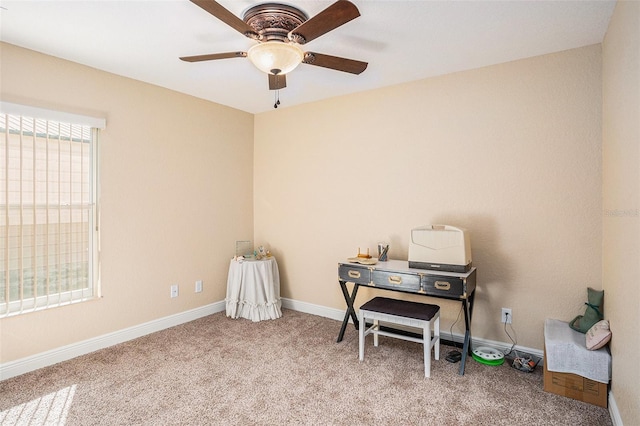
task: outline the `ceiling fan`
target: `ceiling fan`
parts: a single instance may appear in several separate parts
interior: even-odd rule
[[[277,3],[268,3],[258,4],[246,10],[241,19],[214,0],[189,0],[245,36],[258,42],[246,52],[241,51],[180,57],[182,61],[195,62],[234,58],[247,58],[259,69],[268,74],[269,90],[279,90],[286,87],[286,74],[302,63],[354,74],[361,74],[369,65],[365,62],[303,50],[301,46],[360,16],[359,9],[348,0],[339,0],[309,19],[303,11],[293,6]],[[279,98],[273,107],[277,108]]]

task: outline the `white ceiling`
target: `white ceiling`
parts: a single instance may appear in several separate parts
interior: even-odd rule
[[[306,50],[369,62],[369,66],[361,75],[355,75],[303,64],[287,76],[287,88],[280,91],[281,108],[425,78],[598,43],[602,41],[615,5],[615,0],[535,1],[520,0],[490,1],[485,0],[453,1],[353,0],[362,16],[308,43]],[[0,0],[0,37],[2,41],[195,96],[252,113],[264,112],[273,109],[274,93],[268,90],[267,78],[245,58],[240,58],[194,63],[179,61],[179,56],[246,50],[254,43],[188,0],[71,0]],[[284,1],[298,7],[311,17],[332,4],[333,0]],[[219,0],[221,4],[240,18],[248,7],[265,1],[245,0]]]

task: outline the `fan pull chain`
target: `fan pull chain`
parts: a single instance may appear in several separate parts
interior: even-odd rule
[[[274,96],[274,108],[278,108],[279,104],[280,106],[279,93],[279,89],[275,91]]]

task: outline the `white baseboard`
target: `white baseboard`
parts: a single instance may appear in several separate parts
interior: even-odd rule
[[[345,314],[345,310],[342,310],[309,303],[285,298],[281,298],[283,308],[290,309],[296,311],[310,314],[332,319],[342,321]]]
[[[608,397],[608,408],[611,419],[614,426],[623,426],[622,418],[621,417],[613,394],[610,390]]]
[[[345,310],[330,308],[305,302],[297,301],[290,299],[282,298],[282,307],[301,312],[307,313],[341,321],[343,320],[345,314]],[[501,342],[484,339],[476,338],[472,336],[472,346],[489,346],[500,350],[504,352],[511,348],[511,344],[505,342]],[[464,335],[457,333],[451,334],[441,330],[441,339],[447,340],[462,344],[464,340]],[[530,354],[540,358],[543,358],[543,351],[531,348],[520,346],[515,346],[514,350]]]
[[[184,323],[225,310],[225,301],[220,301],[201,307],[162,318],[90,339],[51,350],[38,354],[0,365],[0,381],[64,361],[101,349]]]
[[[101,349],[159,331],[225,310],[225,300],[169,316],[111,333],[48,351],[11,362],[0,364],[0,381],[67,360]],[[282,298],[282,307],[288,309],[332,319],[342,321],[346,310],[337,309],[290,299]],[[472,346],[488,346],[505,351],[512,345],[507,343],[472,337]],[[609,412],[614,426],[624,426],[613,395],[610,391],[609,396]],[[464,335],[441,332],[442,338],[446,340],[452,340],[457,343],[463,343]],[[521,346],[517,346],[513,349],[542,358],[543,351]]]
[[[184,323],[225,310],[225,301],[220,301],[212,304],[145,323],[83,341],[58,348],[11,362],[0,364],[0,380],[11,378],[21,374],[64,361],[101,349]],[[341,321],[344,317],[345,311],[343,310],[290,299],[282,298],[282,307],[297,311]],[[505,350],[511,346],[505,343],[473,338],[473,343],[494,347]],[[543,352],[518,346],[517,349],[541,357]],[[463,335],[453,333],[453,342],[463,343]],[[450,339],[446,332],[442,339]]]

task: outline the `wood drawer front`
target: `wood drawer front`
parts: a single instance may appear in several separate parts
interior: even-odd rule
[[[466,297],[466,285],[463,279],[449,276],[443,276],[430,275],[422,277],[422,288],[427,295],[434,295],[449,298],[460,298],[464,296]]]
[[[371,280],[371,272],[368,268],[363,266],[347,265],[339,265],[339,279],[343,281],[351,282],[359,284],[369,284]]]
[[[372,282],[376,287],[380,287],[404,291],[417,292],[420,290],[420,276],[416,274],[405,274],[393,272],[373,270],[372,273]]]

